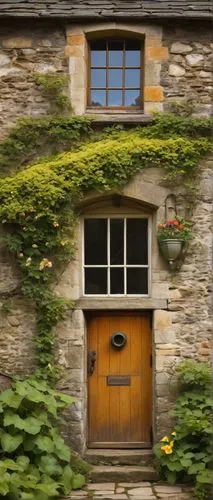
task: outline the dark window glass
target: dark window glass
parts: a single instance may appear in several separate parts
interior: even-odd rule
[[[140,93],[139,89],[137,90],[125,90],[125,106],[140,106],[141,102]]]
[[[126,61],[125,62],[127,67],[140,67],[141,63],[141,43],[138,41],[134,41],[128,40],[125,42],[126,54],[125,53],[126,57],[125,56]]]
[[[103,87],[103,89],[106,85],[106,70],[104,69],[92,69],[91,72],[91,87]]]
[[[108,93],[108,106],[122,106],[122,91],[120,90],[109,90]]]
[[[148,292],[148,272],[147,268],[127,268],[127,294],[147,294]]]
[[[111,219],[110,222],[110,264],[113,265],[120,265],[124,264],[124,220],[122,219]]]
[[[124,294],[124,269],[122,268],[111,268],[110,271],[110,293],[113,294]]]
[[[122,70],[118,69],[109,69],[108,76],[108,86],[111,87],[117,87],[122,88]]]
[[[107,294],[107,268],[85,268],[85,293],[88,294]]]
[[[129,87],[138,88],[140,87],[140,70],[138,69],[126,69],[125,72],[125,87]]]
[[[106,106],[106,91],[104,90],[91,90],[91,105],[94,106]]]
[[[103,265],[107,264],[107,219],[85,219],[85,265]]]
[[[116,66],[118,67],[123,65],[123,41],[109,41],[108,44],[108,65],[111,66]]]
[[[127,219],[127,264],[134,265],[141,264],[139,265],[144,265],[148,264],[148,219]]]
[[[96,41],[91,42],[91,66],[106,66],[106,41],[98,40]]]

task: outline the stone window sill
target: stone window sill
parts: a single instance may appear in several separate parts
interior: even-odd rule
[[[87,109],[85,115],[88,116],[92,116],[95,120],[98,123],[115,124],[113,123],[128,124],[147,124],[152,122],[154,118],[150,115],[145,115],[144,113],[138,112],[133,112],[129,113],[125,112],[118,112],[116,111],[112,113],[113,112],[98,112],[93,109]]]
[[[83,297],[76,301],[75,305],[75,309],[90,310],[145,310],[152,309],[150,310],[161,309],[168,309],[168,304],[166,299],[157,299],[148,297],[128,298],[129,297],[119,298],[97,298],[91,298]]]

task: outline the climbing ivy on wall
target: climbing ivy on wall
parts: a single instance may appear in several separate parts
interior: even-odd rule
[[[170,115],[157,115],[150,126],[127,130],[121,130],[113,127],[102,132],[96,132],[91,119],[75,117],[51,117],[40,119],[27,119],[21,120],[2,144],[0,150],[0,164],[11,176],[0,179],[0,219],[4,228],[4,239],[11,253],[15,255],[22,273],[22,291],[25,296],[34,300],[37,317],[37,330],[35,338],[36,343],[37,375],[52,382],[56,381],[59,375],[54,349],[54,328],[61,319],[70,303],[54,295],[54,283],[61,267],[72,258],[74,251],[73,237],[76,218],[76,204],[91,190],[102,192],[121,189],[136,173],[150,167],[164,167],[168,181],[179,181],[195,175],[200,158],[210,150],[211,120],[198,120]],[[39,155],[43,158],[34,160]],[[55,143],[52,150],[51,142]]]

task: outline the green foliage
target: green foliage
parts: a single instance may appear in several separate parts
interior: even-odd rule
[[[75,204],[91,190],[103,191],[118,189],[126,184],[135,173],[149,167],[164,167],[170,180],[188,178],[195,173],[200,157],[209,150],[210,144],[206,138],[191,139],[182,137],[163,139],[144,137],[144,130],[151,133],[152,127],[128,131],[114,130],[112,135],[104,135],[95,140],[86,143],[77,150],[70,150],[45,159],[8,178],[0,179],[0,218],[5,228],[3,238],[9,249],[16,257],[22,272],[22,292],[34,301],[37,313],[36,356],[38,367],[37,376],[54,381],[58,378],[59,374],[54,355],[54,340],[53,327],[62,319],[67,307],[72,306],[53,294],[53,282],[61,266],[72,258],[74,249],[73,240],[73,231],[75,224]],[[13,163],[19,149],[18,162],[27,153],[51,141],[65,148],[73,141],[74,146],[91,131],[91,120],[83,118],[55,118],[41,120],[23,119],[13,130],[11,136],[2,145],[2,158],[10,157]]]
[[[4,140],[0,145],[0,175],[2,176],[19,168],[24,166],[28,163],[33,161],[40,156],[54,154],[67,149],[71,150],[75,148],[87,137],[91,135],[92,129],[91,130],[92,119],[88,117],[65,116],[61,115],[59,116],[51,116],[43,118],[37,118],[27,117],[19,119],[16,126],[12,128],[9,137]]]
[[[167,138],[176,136],[180,137],[191,138],[205,137],[210,138],[212,137],[213,120],[212,118],[206,119],[201,119],[193,118],[179,114],[172,114],[156,113],[154,116],[154,120],[152,126],[141,128],[141,135],[144,137],[150,137]]]
[[[65,90],[68,86],[69,82],[69,76],[65,74],[56,74],[34,73],[34,79],[37,85],[41,86],[41,91],[44,97],[48,99],[50,103],[51,111],[57,113],[61,111],[62,113],[71,111],[72,107],[71,105],[70,98],[65,94]]]
[[[164,436],[161,441],[155,445],[154,450],[157,466],[162,476],[172,483],[192,479],[196,486],[195,491],[198,499],[208,499],[212,482],[212,441],[213,435],[212,416],[213,402],[211,384],[211,372],[210,368],[207,364],[189,361],[178,364],[177,371],[179,376],[180,390],[174,409],[170,413],[175,419],[174,432],[169,436]]]
[[[0,493],[1,497],[17,499],[42,500],[68,494],[70,490],[80,488],[86,483],[83,474],[75,473],[70,464],[71,454],[60,435],[56,426],[60,421],[58,413],[68,405],[73,403],[73,399],[69,396],[52,389],[43,381],[33,378],[29,378],[22,381],[17,381],[13,383],[11,388],[4,391],[0,396],[0,450],[1,454],[0,467]]]

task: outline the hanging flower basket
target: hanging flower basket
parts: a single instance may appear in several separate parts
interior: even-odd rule
[[[162,254],[166,261],[167,260],[171,265],[175,261],[176,261],[178,257],[179,257],[182,250],[184,244],[184,240],[172,239],[167,239],[159,241],[159,246]]]
[[[163,256],[169,263],[171,266],[177,260],[180,255],[185,244],[191,237],[191,233],[190,228],[191,224],[183,219],[177,217],[164,223],[158,225],[158,241],[161,252]]]

